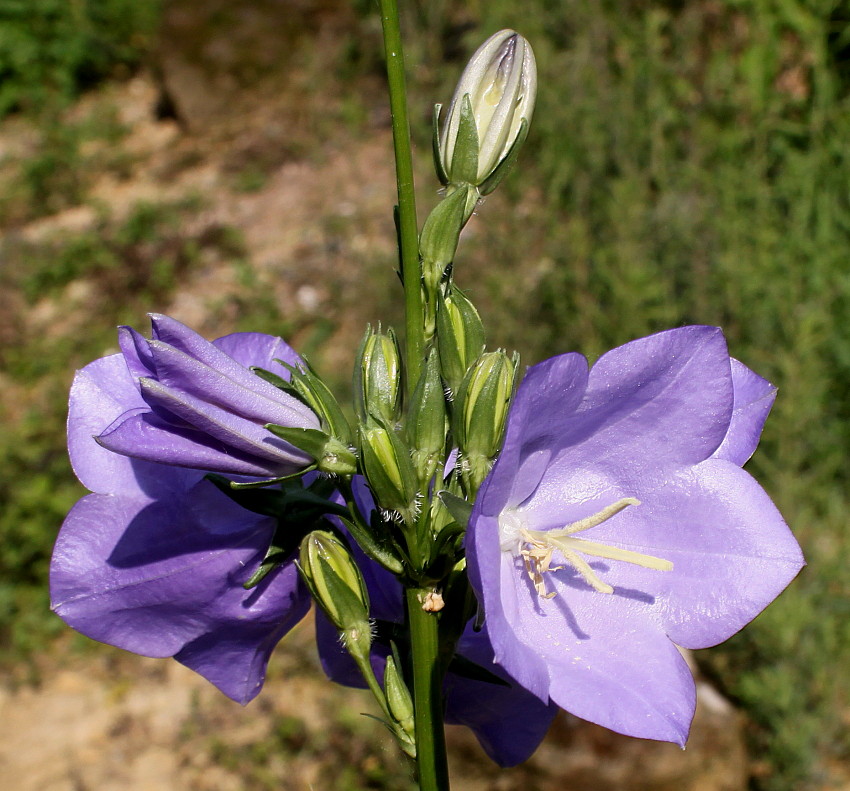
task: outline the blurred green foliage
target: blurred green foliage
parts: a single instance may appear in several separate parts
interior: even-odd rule
[[[765,791],[817,788],[831,762],[850,759],[847,719],[850,708],[850,589],[848,507],[850,412],[850,12],[841,0],[510,0],[477,0],[456,4],[415,0],[406,7],[416,137],[425,167],[431,103],[448,99],[464,59],[487,34],[513,26],[531,40],[538,58],[540,91],[532,131],[516,172],[483,205],[460,249],[455,275],[485,315],[492,345],[516,347],[528,363],[571,349],[595,355],[645,333],[692,322],[722,325],[732,354],[779,386],[779,397],[750,468],[772,495],[803,545],[810,565],[779,600],[731,642],[698,655],[703,667],[746,711],[760,772],[753,785]],[[62,445],[61,423],[71,370],[109,349],[114,324],[154,308],[178,286],[205,244],[219,245],[235,259],[250,295],[221,309],[237,310],[239,330],[281,327],[278,308],[256,283],[231,231],[214,240],[181,237],[166,208],[147,206],[117,224],[106,217],[96,230],[33,246],[12,240],[2,251],[7,260],[28,263],[6,268],[0,287],[14,289],[28,304],[45,295],[58,299],[79,279],[96,280],[103,296],[85,339],[24,338],[4,350],[3,370],[19,384],[38,383],[37,396],[0,435],[0,631],[7,644],[30,649],[44,633],[46,557],[58,523],[81,489],[71,480]],[[47,95],[69,97],[92,80],[140,56],[152,6],[117,0],[64,3],[59,0],[0,1],[0,115],[14,108],[34,112]],[[46,126],[43,143],[20,168],[17,219],[78,202],[93,164],[79,153],[86,134],[55,122]],[[371,3],[357,1],[362,23],[342,45],[349,54],[341,86],[323,80],[322,90],[354,93],[362,77],[380,68],[378,31]],[[263,172],[244,170],[238,190],[262,189]],[[298,739],[294,732],[278,734],[281,750]],[[430,179],[420,179],[424,194],[436,188]]]
[[[82,90],[109,76],[136,65],[146,50],[151,35],[159,18],[159,0],[107,0],[0,0],[0,117],[14,110],[36,112],[50,105],[72,99]]]

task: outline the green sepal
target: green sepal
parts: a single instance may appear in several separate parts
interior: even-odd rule
[[[309,408],[313,409],[310,399],[306,398],[302,392],[289,381],[279,375],[257,366],[251,366],[250,370],[262,379],[290,395]]]
[[[326,473],[340,475],[354,475],[357,470],[357,458],[351,450],[335,438],[318,429],[307,429],[295,427],[287,427],[269,423],[264,426],[269,431],[290,444],[308,454],[314,459],[319,470]]]
[[[479,139],[470,97],[469,94],[465,94],[461,102],[459,119],[456,137],[452,155],[452,160],[449,166],[449,178],[452,183],[463,183],[476,184],[478,180]]]
[[[404,573],[404,566],[402,562],[387,546],[376,539],[374,533],[366,529],[355,520],[340,515],[340,520],[365,554],[393,573],[398,575]]]
[[[434,109],[432,123],[432,150],[435,169],[438,179],[443,186],[448,186],[449,180],[442,159],[442,155],[440,143],[439,116],[442,105],[438,103],[434,105]]]
[[[290,383],[278,376],[281,384],[272,383],[296,397],[316,413],[320,419],[323,430],[340,441],[343,445],[349,445],[353,439],[350,425],[336,399],[325,383],[315,372],[306,360],[302,360],[301,366],[296,367],[280,359],[274,359],[291,373]],[[271,376],[276,375],[265,372]]]
[[[445,490],[438,492],[437,496],[463,531],[467,528],[474,505],[465,499]]]
[[[527,119],[523,118],[520,123],[517,135],[506,154],[488,177],[483,181],[479,187],[479,192],[483,197],[494,191],[511,169],[517,160],[521,148],[528,135],[529,125]]]
[[[285,476],[246,482],[238,481],[230,481],[230,488],[234,490],[247,490],[270,486],[295,480],[300,479],[303,475],[316,469],[316,465],[312,464],[295,472]]]

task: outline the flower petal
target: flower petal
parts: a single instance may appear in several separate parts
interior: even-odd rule
[[[776,387],[733,358],[731,359],[734,400],[732,418],[727,434],[721,444],[714,453],[713,457],[730,461],[740,466],[744,465],[755,451],[764,425],[776,396]]]
[[[233,448],[237,451],[278,466],[285,473],[308,465],[312,460],[309,456],[276,437],[264,427],[195,396],[175,390],[153,379],[142,379],[140,383],[143,396],[148,404],[170,412],[190,425],[210,435],[213,439]]]
[[[727,434],[732,412],[732,385],[730,363],[721,331],[710,327],[684,327],[634,341],[603,355],[591,370],[586,398],[563,427],[559,448],[541,480],[540,486],[523,506],[537,529],[560,526],[583,517],[581,504],[609,505],[621,496],[638,496],[634,484],[644,487],[660,486],[681,468],[709,458]],[[613,495],[623,481],[633,489],[622,495]]]
[[[280,464],[253,455],[236,451],[228,444],[220,442],[203,431],[175,426],[164,421],[146,408],[142,410],[134,410],[127,413],[104,430],[97,438],[97,444],[114,456],[121,458],[130,457],[148,463],[155,463],[195,469],[215,470],[221,473],[259,477],[271,477],[277,474]]]
[[[303,362],[300,356],[286,343],[279,337],[253,332],[239,332],[227,335],[213,341],[213,345],[246,368],[259,367],[276,374],[289,381],[290,375],[289,370],[274,360],[281,360],[295,368]]]
[[[790,582],[805,563],[799,546],[770,498],[752,477],[733,463],[712,458],[675,478],[663,487],[651,492],[638,492],[642,504],[622,512],[618,517],[587,532],[588,539],[660,557],[673,562],[673,571],[656,571],[617,561],[605,561],[611,570],[603,576],[611,585],[642,590],[658,599],[657,615],[671,640],[687,648],[704,648],[722,642],[755,618]]]
[[[555,704],[545,703],[518,684],[498,665],[493,664],[493,651],[486,629],[475,633],[470,623],[458,644],[458,653],[508,682],[511,686],[502,686],[449,673],[446,678],[446,722],[468,726],[473,731],[488,756],[499,765],[505,767],[514,766],[527,760],[539,746],[558,710]]]
[[[129,375],[125,361],[120,353],[96,360],[77,372],[70,391],[68,425],[68,448],[73,469],[81,483],[92,491],[102,493],[122,491],[129,495],[142,492],[140,481],[150,470],[150,466],[111,452],[98,445],[92,437],[101,433],[104,427],[130,410],[147,407]]]
[[[268,423],[305,428],[319,428],[319,422],[315,415],[300,401],[263,381],[259,381],[267,386],[261,394],[253,387],[258,376],[246,368],[241,368],[240,379],[234,379],[160,341],[150,341],[149,346],[151,358],[156,368],[156,380],[173,390],[189,394],[261,425]]]
[[[485,512],[489,517],[498,514],[507,505],[516,505],[531,494],[539,482],[553,446],[559,445],[561,434],[584,395],[588,377],[587,362],[580,354],[570,353],[550,359],[529,368],[512,403],[507,423],[507,429],[499,462],[491,473],[488,497],[483,498]],[[523,466],[529,457],[537,457],[537,465]]]
[[[90,495],[82,499],[69,514],[58,538],[51,566],[51,596],[54,610],[74,628],[88,636],[143,655],[163,657],[173,655],[199,671],[233,698],[245,702],[257,692],[272,644],[306,612],[310,599],[300,586],[294,565],[280,570],[250,592],[240,587],[260,562],[275,526],[273,522],[240,509],[205,480],[186,491],[154,501],[106,495]],[[217,643],[225,648],[219,653],[204,649]],[[208,499],[216,502],[216,507],[206,507]]]
[[[236,333],[211,343],[186,326],[172,318],[159,314],[150,314],[153,338],[169,345],[261,395],[274,400],[283,394],[277,388],[254,374],[246,377],[246,368],[257,366],[270,369],[288,379],[288,373],[272,361],[279,351],[286,361],[293,356],[300,361],[291,348],[278,338],[252,333]],[[229,354],[228,350],[236,352],[239,356],[239,361]],[[307,408],[303,407],[305,414],[313,415]],[[256,353],[260,356],[256,359],[251,356]]]

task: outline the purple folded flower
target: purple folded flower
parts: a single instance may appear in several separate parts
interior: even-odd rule
[[[96,441],[104,448],[126,456],[183,467],[267,478],[288,475],[312,463],[312,458],[263,428],[268,423],[297,428],[319,428],[319,420],[305,404],[257,376],[247,366],[261,367],[288,379],[288,372],[275,358],[294,366],[300,360],[293,350],[279,338],[251,333],[237,333],[210,343],[177,320],[151,313],[152,337],[149,341],[130,327],[119,328],[119,340],[126,366],[141,396],[101,429]]]
[[[676,645],[698,649],[720,643],[748,623],[787,586],[804,563],[799,547],[766,492],[740,467],[753,453],[776,390],[728,355],[723,335],[717,328],[694,326],[664,332],[626,344],[601,357],[589,372],[581,354],[560,355],[530,368],[509,413],[503,450],[477,496],[466,541],[470,578],[483,607],[496,662],[541,700],[552,701],[576,715],[627,735],[685,743],[695,704],[694,681]]]
[[[470,621],[457,646],[457,655],[483,668],[504,681],[503,685],[449,671],[444,682],[447,723],[465,725],[472,730],[488,756],[501,766],[514,766],[528,759],[543,739],[558,709],[556,705],[543,702],[518,684],[504,669],[493,663],[493,652],[486,628],[478,633],[474,631]],[[402,586],[393,575],[365,556],[355,544],[353,550],[369,592],[371,617],[380,622],[401,624],[404,619]],[[365,688],[365,683],[349,654],[340,642],[338,632],[320,610],[316,613],[316,635],[320,661],[327,676],[334,682],[357,688]],[[389,642],[378,633],[372,648],[372,665],[378,678],[383,679],[385,661],[390,652]],[[354,480],[355,496],[362,512],[368,514],[373,506],[371,495],[360,477]]]
[[[158,417],[137,384],[136,358],[126,352],[99,359],[78,372],[71,390],[68,426],[69,454],[78,479],[93,492],[79,501],[64,522],[54,550],[50,576],[52,607],[69,625],[88,636],[146,656],[174,658],[204,676],[233,699],[245,704],[260,691],[270,653],[282,636],[306,614],[311,601],[292,562],[283,564],[250,591],[241,587],[259,565],[273,537],[277,521],[242,509],[205,479],[202,471],[159,464],[112,453],[93,439],[108,425],[123,425],[130,415]],[[212,388],[222,371],[231,371],[234,388],[238,377],[257,377],[242,366],[273,368],[272,358],[294,359],[294,354],[280,339],[252,333],[232,334],[209,345],[173,320],[154,317],[155,333],[163,342],[137,343],[148,370],[166,379],[165,388],[172,390],[179,375],[163,361],[166,355],[184,354],[180,367],[200,359],[210,366],[207,381]],[[160,425],[151,422],[144,438],[161,443],[163,454],[152,453],[148,444],[143,454],[165,460],[173,443],[179,464],[192,462],[190,441],[200,447],[198,466],[224,452],[225,445],[215,446],[199,432],[176,431],[164,417]],[[180,350],[197,344],[193,357]],[[123,340],[139,340],[129,331]],[[250,398],[242,393],[242,410]],[[185,393],[195,388],[186,380]]]

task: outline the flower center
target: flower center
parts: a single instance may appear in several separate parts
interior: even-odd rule
[[[608,594],[613,593],[613,587],[600,579],[582,555],[629,562],[643,567],[661,571],[673,570],[672,562],[660,558],[575,537],[575,534],[597,526],[608,520],[629,506],[639,505],[640,501],[629,497],[620,500],[583,519],[567,524],[564,528],[546,531],[529,530],[521,515],[515,510],[504,511],[499,518],[502,550],[522,556],[526,571],[540,597],[550,598],[556,595],[554,591],[547,593],[544,575],[548,572],[565,568],[561,566],[551,567],[553,554],[556,550],[582,577],[594,590]]]

